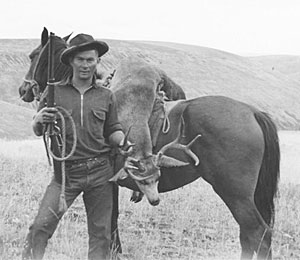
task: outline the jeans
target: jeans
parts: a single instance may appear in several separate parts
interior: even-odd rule
[[[83,199],[86,210],[89,240],[88,260],[109,259],[110,255],[111,231],[111,224],[113,201],[113,184],[107,181],[113,176],[113,170],[108,156],[104,156],[91,161],[73,165],[66,165],[66,169],[67,181],[65,191],[65,195],[67,207],[70,207],[73,202],[80,193],[83,192]],[[29,228],[29,232],[27,236],[23,253],[23,259],[41,259],[43,258],[48,241],[52,236],[55,231],[58,224],[64,213],[58,213],[58,208],[61,186],[54,177],[47,188],[43,198],[37,215],[33,223]]]

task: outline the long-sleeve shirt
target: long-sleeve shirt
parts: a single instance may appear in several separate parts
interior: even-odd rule
[[[71,115],[75,122],[77,135],[77,144],[75,152],[69,160],[76,160],[100,156],[102,154],[106,154],[110,152],[111,148],[108,142],[108,137],[114,132],[122,129],[117,116],[117,107],[115,95],[107,88],[97,86],[94,82],[82,95],[77,88],[73,86],[70,79],[63,82],[58,82],[55,86],[55,102],[56,106],[65,108]],[[67,151],[68,153],[72,146],[72,129],[70,120],[66,119]],[[38,110],[42,109],[47,104],[47,89],[46,89],[40,103]],[[58,126],[61,128],[61,120],[57,117]]]

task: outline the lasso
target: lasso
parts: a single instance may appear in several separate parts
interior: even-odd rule
[[[54,135],[58,135],[60,133],[51,133],[51,124],[46,125],[46,131],[45,131],[43,136],[47,153],[49,159],[49,155],[55,160],[61,162],[61,172],[62,176],[61,191],[59,203],[58,212],[64,213],[67,209],[67,206],[65,196],[66,175],[65,170],[65,161],[71,157],[74,153],[76,148],[77,143],[77,139],[76,126],[74,121],[70,113],[64,108],[60,106],[59,106],[55,108],[59,109],[58,110],[57,114],[60,118],[62,123],[61,124],[61,131],[62,135],[61,139],[61,157],[58,156],[53,153],[50,147],[50,137]],[[63,114],[63,112],[70,121],[73,133],[73,142],[72,147],[70,152],[67,156],[66,153],[66,122]]]

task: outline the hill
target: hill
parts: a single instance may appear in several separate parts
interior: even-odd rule
[[[266,70],[274,74],[278,73],[283,75],[284,76],[292,77],[293,78],[300,83],[300,56],[280,55],[270,55],[268,56],[263,56],[251,57],[250,59],[255,62],[260,63],[264,70]]]
[[[1,120],[0,131],[0,139],[18,139],[35,138],[31,125],[32,118],[35,112],[33,109],[29,109],[12,104],[0,100],[0,106],[1,110],[0,115]]]
[[[291,130],[299,130],[300,114],[300,90],[299,86],[300,76],[297,71],[297,65],[300,69],[300,56],[275,56],[245,57],[215,49],[203,47],[173,43],[157,42],[129,41],[112,40],[106,39],[111,49],[102,59],[104,69],[114,69],[120,60],[128,56],[135,55],[162,68],[176,82],[185,90],[188,98],[209,95],[224,95],[245,102],[271,114],[280,129]],[[28,55],[40,42],[36,39],[24,39],[8,40],[0,39],[0,67],[2,72],[0,78],[1,100],[14,104],[18,104],[18,94],[17,90],[28,69],[29,63]],[[22,106],[29,108],[28,104],[23,103]]]
[[[1,69],[0,80],[1,100],[16,104],[20,103],[18,99],[19,97],[18,91],[18,87],[21,83],[29,67],[29,60],[28,56],[31,51],[39,44],[39,40],[18,40],[0,39],[0,71]],[[26,105],[23,101],[21,105]]]

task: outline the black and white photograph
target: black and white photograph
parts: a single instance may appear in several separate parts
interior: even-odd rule
[[[272,260],[295,260],[300,258],[300,0],[143,0],[113,1],[11,0],[0,3],[0,260]]]

